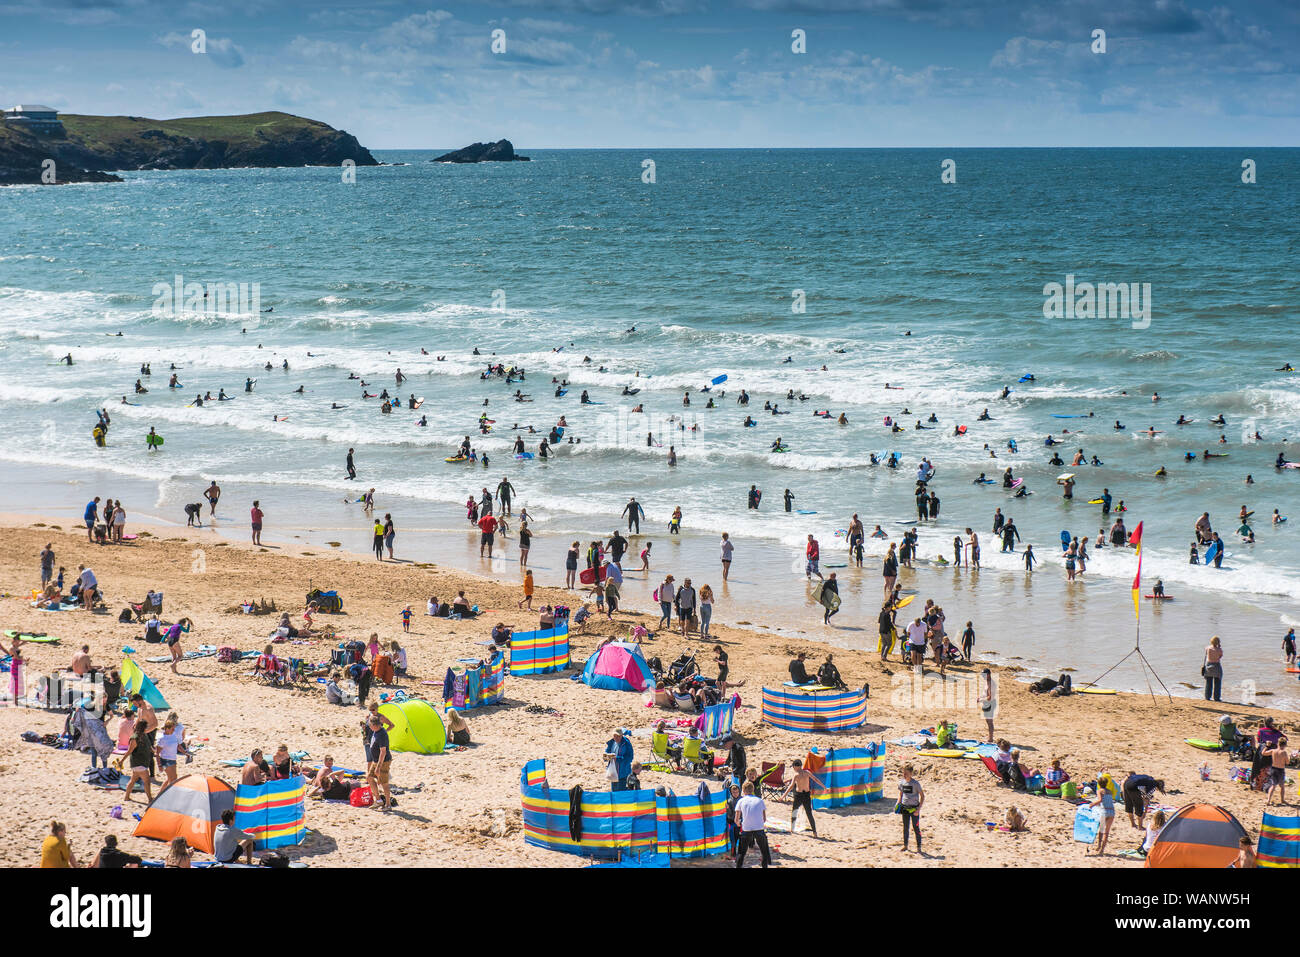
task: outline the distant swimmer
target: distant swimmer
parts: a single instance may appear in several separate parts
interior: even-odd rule
[[[1288,362],[1283,366],[1274,371],[1277,371],[1291,372],[1295,371],[1291,364]]]
[[[1189,423],[1185,415],[1180,414],[1175,424],[1181,426]]]
[[[396,384],[400,386],[402,382],[406,380],[407,377],[401,371],[399,366],[396,371],[395,378]]]
[[[1005,386],[999,396],[1000,399],[1006,399],[1009,397],[1011,390]]]
[[[793,362],[792,357],[788,356],[787,357],[783,362],[782,364],[789,364]]]
[[[1049,464],[1055,466],[1060,466],[1064,464],[1064,460],[1059,456],[1059,453],[1054,453],[1052,457],[1049,461]]]
[[[62,364],[70,366],[74,365],[73,360],[71,353],[69,353],[57,361]]]
[[[418,426],[423,427],[427,426],[427,417],[423,415],[417,423]]]
[[[1114,427],[1113,427],[1115,431],[1123,430],[1126,428],[1119,420],[1116,420]]]
[[[580,401],[581,404],[591,404],[591,400],[587,390],[583,390],[581,394]]]
[[[1158,392],[1153,392],[1151,399],[1152,403],[1160,401],[1160,397]]]
[[[992,418],[989,413],[986,407],[977,418],[978,421],[990,421]]]
[[[932,423],[938,423],[938,418],[933,412],[928,416],[927,422]]]
[[[142,384],[140,379],[137,379],[137,381],[135,384],[135,394],[145,394],[149,391]]]
[[[1225,418],[1221,413],[1219,415],[1209,420],[1210,424],[1225,425],[1226,423]]]
[[[305,394],[305,387],[301,384],[297,389],[293,390],[293,394]]]
[[[840,426],[848,425],[848,420],[846,414],[842,412],[839,417],[837,421]]]
[[[264,369],[268,371],[269,371],[273,369],[273,365],[269,361],[265,364]]]
[[[332,403],[331,408],[333,410],[338,410],[346,407],[336,403]]]
[[[232,397],[225,395],[224,388],[220,388],[218,397],[217,397],[219,401],[229,401]]]
[[[778,438],[774,441],[770,447],[770,451],[777,452],[786,451],[787,447],[783,443],[782,439],[779,435]]]
[[[196,394],[196,398],[192,404],[197,407],[203,407],[203,396],[200,394]]]
[[[987,478],[985,472],[981,472],[977,478],[973,480],[972,484],[988,484],[992,481]]]
[[[637,331],[635,325],[633,325],[626,330],[627,333],[634,333]]]
[[[169,381],[168,388],[180,388],[181,385],[176,374],[172,373]]]
[[[1162,466],[1153,474],[1157,477],[1164,477],[1168,475],[1167,470]]]

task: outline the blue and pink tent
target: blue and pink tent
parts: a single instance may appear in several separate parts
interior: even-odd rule
[[[581,679],[591,687],[608,690],[645,691],[654,687],[653,674],[644,659],[639,644],[612,642],[603,646],[587,660]]]

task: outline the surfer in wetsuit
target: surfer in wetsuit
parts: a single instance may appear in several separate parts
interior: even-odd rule
[[[785,489],[783,497],[784,501],[784,508],[787,513],[792,512],[792,503],[795,497],[789,488]]]
[[[987,408],[985,408],[977,418],[978,421],[989,421],[992,417],[990,416]]]
[[[784,451],[785,449],[781,438],[779,435],[777,439],[770,447],[770,451],[775,452]]]

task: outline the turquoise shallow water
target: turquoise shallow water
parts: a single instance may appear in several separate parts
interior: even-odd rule
[[[1207,608],[1238,609],[1261,669],[1273,667],[1277,642],[1300,594],[1300,531],[1266,524],[1274,507],[1300,523],[1300,470],[1274,471],[1276,455],[1299,460],[1300,379],[1274,369],[1294,362],[1298,150],[899,150],[881,151],[540,151],[530,163],[456,167],[426,163],[429,154],[385,153],[381,159],[410,165],[359,170],[353,186],[331,168],[127,173],[125,185],[0,190],[0,334],[8,375],[0,384],[1,460],[57,475],[84,468],[161,485],[143,509],[174,521],[209,476],[231,489],[256,488],[305,527],[341,503],[345,449],[356,447],[361,482],[401,501],[407,526],[457,528],[457,502],[505,473],[556,539],[608,531],[633,492],[660,530],[677,504],[702,562],[722,529],[781,570],[810,531],[829,549],[852,511],[894,535],[914,513],[910,491],[919,456],[935,461],[943,516],[922,534],[922,556],[950,555],[952,537],[970,524],[984,537],[986,594],[1021,588],[1020,557],[998,554],[986,534],[994,506],[1012,515],[1043,561],[1036,579],[1068,622],[1074,614],[1054,543],[1063,529],[1096,537],[1101,516],[1084,502],[1106,486],[1146,525],[1145,575]],[[1150,326],[1120,318],[1044,319],[1044,285],[1070,275],[1080,281],[1151,284]],[[262,314],[155,314],[156,288],[180,275],[190,282],[258,283]],[[1223,570],[1187,566],[1191,521],[1208,509],[1220,533],[1233,533],[1240,505],[1255,510],[1256,544],[1230,542]],[[511,424],[547,429],[563,414],[575,439],[548,464],[513,460]],[[1103,550],[1089,564],[1087,589],[1104,588],[1122,622],[1134,557]],[[443,462],[484,409],[498,425],[474,444],[492,457],[491,480]],[[398,366],[425,405],[383,416],[347,373],[392,391]],[[1102,467],[1054,468],[1042,438],[1075,427],[1061,455],[1082,446]],[[1036,494],[1018,501],[970,479],[1011,465]],[[478,377],[491,355],[528,370],[512,387]],[[108,405],[114,420],[108,449],[92,446],[93,408]],[[1063,503],[1053,481],[1064,470],[1079,474],[1075,502]],[[775,623],[805,600],[801,588],[791,601],[769,594]],[[190,408],[196,393],[222,388],[236,401]],[[893,451],[904,459],[897,472],[869,465],[869,454]],[[784,515],[778,501],[785,487],[814,515]],[[167,437],[164,453],[150,457],[142,439],[151,426]],[[142,361],[153,363],[146,396],[131,394]],[[761,511],[744,509],[751,482],[767,492]],[[1228,451],[1228,458],[1184,463],[1184,451]],[[698,389],[725,373],[714,410]],[[956,159],[958,184],[940,183],[940,160]],[[1239,182],[1245,156],[1258,162],[1258,184]],[[826,407],[849,418],[843,428],[810,413]],[[656,183],[641,182],[644,158],[656,160]],[[552,396],[555,375],[572,383],[566,398]],[[788,417],[762,412],[765,400],[790,409]],[[508,401],[514,387],[533,395],[531,404]],[[883,417],[898,417],[907,431],[890,434]],[[165,388],[172,362],[184,388]],[[747,410],[734,402],[741,387],[754,397]],[[779,435],[792,451],[767,452]],[[937,429],[913,429],[932,412]],[[579,406],[583,388],[601,405]]]

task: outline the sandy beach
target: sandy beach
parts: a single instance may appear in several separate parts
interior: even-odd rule
[[[521,631],[537,627],[537,615],[515,608],[522,594],[515,580],[493,580],[425,563],[389,562],[319,546],[280,544],[261,548],[224,539],[211,530],[135,526],[135,544],[91,546],[66,517],[1,516],[0,604],[3,628],[58,635],[60,645],[26,645],[29,680],[65,667],[84,642],[97,666],[118,664],[126,644],[204,748],[182,770],[238,778],[217,762],[284,744],[347,767],[363,767],[358,709],[329,706],[315,681],[295,689],[267,688],[250,675],[251,664],[221,664],[213,657],[184,661],[174,676],[167,665],[143,663],[166,647],[143,644],[141,626],[118,622],[117,613],[152,587],[165,592],[165,620],[188,616],[195,624],[184,643],[262,648],[275,620],[238,612],[241,600],[266,600],[298,617],[310,587],[336,588],[344,598],[344,614],[316,619],[337,629],[338,638],[280,647],[284,654],[322,662],[340,638],[401,639],[409,657],[409,678],[378,689],[440,698],[441,676],[455,659],[480,654],[492,624],[501,620]],[[326,801],[308,803],[309,840],[287,853],[313,866],[581,866],[582,859],[526,846],[520,828],[519,770],[526,760],[546,757],[552,787],[605,788],[601,754],[614,726],[645,730],[666,713],[645,707],[645,695],[591,689],[565,674],[507,678],[504,705],[469,711],[474,747],[434,756],[398,754],[392,769],[400,805],[387,816]],[[818,814],[820,835],[774,833],[774,862],[781,866],[1141,866],[1114,853],[1141,843],[1121,811],[1107,856],[1091,858],[1070,838],[1074,807],[1061,800],[1014,793],[1000,786],[979,761],[943,759],[891,745],[886,762],[885,801]],[[1035,697],[1011,668],[999,668],[998,732],[1024,751],[1026,765],[1044,770],[1055,756],[1080,783],[1103,773],[1144,772],[1167,781],[1166,806],[1201,801],[1222,804],[1255,835],[1265,797],[1227,779],[1228,757],[1189,748],[1184,737],[1214,738],[1221,713],[1248,730],[1267,714],[1291,730],[1300,716],[1263,707],[1127,694]],[[735,728],[751,762],[799,758],[809,747],[850,746],[899,737],[947,718],[958,722],[961,737],[983,737],[983,723],[964,682],[976,669],[950,667],[946,684],[928,670],[919,688],[897,660],[883,667],[874,652],[835,648],[835,660],[848,685],[872,687],[866,727],[837,735],[798,734],[763,725],[758,706],[761,686],[779,687],[793,653],[806,650],[814,666],[824,660],[826,645],[716,624],[713,638],[729,652],[732,681],[744,680]],[[88,863],[106,833],[116,833],[124,850],[148,857],[163,857],[163,845],[131,836],[135,821],[107,815],[123,796],[77,783],[86,756],[20,741],[22,731],[61,732],[64,714],[9,706],[0,710],[0,761],[9,787],[0,822],[11,836],[0,851],[0,864],[32,867],[52,816],[66,822],[73,852]],[[94,568],[111,614],[33,609],[27,594],[39,584],[39,551],[49,541],[71,578],[80,563]],[[903,853],[892,807],[900,768],[910,761],[926,789],[924,856]],[[655,625],[653,617],[636,611],[597,621],[571,639],[576,670],[604,635],[627,636],[630,624]],[[485,616],[472,622],[432,619],[421,613],[430,594],[449,598],[462,588]],[[706,675],[715,670],[703,644],[663,632],[646,651],[668,663],[686,646],[696,649]],[[538,572],[535,605],[579,602],[561,588],[563,571]],[[691,794],[700,778],[646,771],[641,783]],[[1015,834],[985,828],[1014,804],[1028,813],[1028,832]],[[769,802],[769,819],[788,823],[789,802]],[[409,635],[402,635],[399,611],[409,603],[416,612]],[[986,628],[979,648],[995,653],[1000,639]],[[633,737],[638,759],[649,754],[649,735]],[[727,866],[716,858],[677,866]],[[1207,760],[1213,772],[1205,782],[1197,769]],[[559,714],[529,713],[532,704]]]

